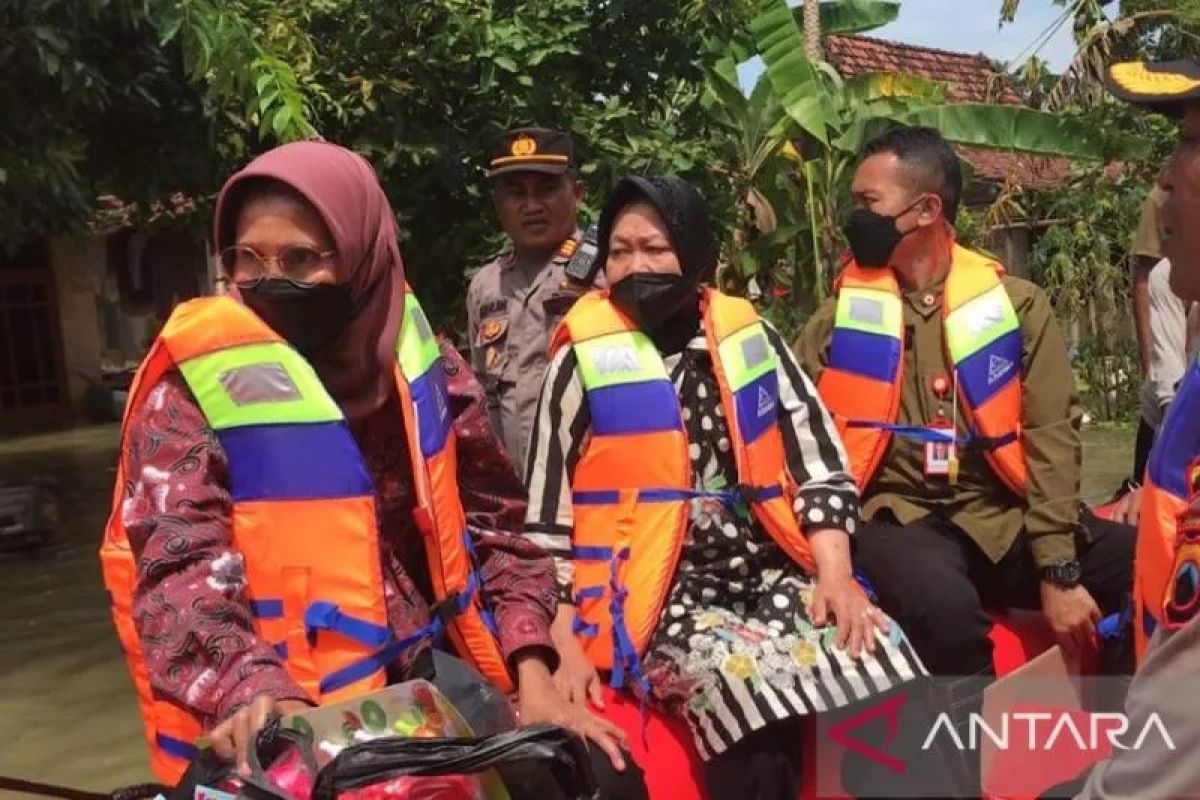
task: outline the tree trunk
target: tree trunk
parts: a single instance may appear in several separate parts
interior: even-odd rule
[[[821,0],[804,0],[804,17],[805,53],[808,60],[814,64],[823,59],[822,58],[819,5]]]

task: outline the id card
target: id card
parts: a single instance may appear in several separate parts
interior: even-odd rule
[[[924,474],[928,477],[950,477],[953,465],[957,460],[956,445],[949,441],[925,442],[924,465]],[[940,431],[951,432],[951,427],[931,426]]]

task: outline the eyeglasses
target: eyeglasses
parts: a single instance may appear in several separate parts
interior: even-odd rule
[[[266,277],[269,264],[274,264],[282,278],[301,288],[310,288],[315,284],[321,270],[335,254],[333,250],[323,252],[306,245],[291,245],[283,247],[275,256],[267,257],[246,245],[233,245],[222,250],[220,256],[223,268],[239,288],[253,288]]]

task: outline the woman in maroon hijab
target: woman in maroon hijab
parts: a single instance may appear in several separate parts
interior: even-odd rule
[[[393,370],[403,313],[404,274],[392,211],[371,167],[361,157],[336,145],[316,141],[290,144],[264,154],[227,182],[217,202],[214,230],[231,296],[249,308],[311,364],[325,389],[341,409],[374,485],[387,622],[395,641],[430,623],[432,594],[422,535],[414,520],[412,469]],[[290,676],[275,649],[255,633],[243,558],[233,545],[228,457],[180,372],[169,372],[129,417],[124,442],[130,453],[120,513],[138,567],[132,610],[153,691],[205,722],[216,751],[241,762],[254,733],[274,712],[293,712],[312,700]],[[525,493],[488,425],[482,389],[457,351],[443,342],[440,346],[457,444],[457,480],[486,595],[496,619],[500,649],[518,683],[522,723],[551,722],[571,727],[616,752],[610,728],[560,699],[550,679],[557,660],[548,632],[557,599],[550,559],[518,534],[525,514]],[[429,645],[408,648],[386,667],[390,681],[410,677]],[[337,550],[337,530],[330,530],[330,551]]]

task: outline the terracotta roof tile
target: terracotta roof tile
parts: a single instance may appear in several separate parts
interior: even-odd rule
[[[1039,190],[1062,186],[1070,178],[1071,164],[1068,159],[1059,157],[1035,156],[981,148],[955,147],[960,157],[974,168],[976,178],[1004,183],[1011,180],[1024,189]]]
[[[880,72],[893,72],[940,82],[947,86],[947,99],[954,103],[981,103],[986,102],[1020,105],[1022,100],[1005,75],[996,71],[987,57],[981,54],[966,54],[858,36],[830,35],[824,40],[825,58],[844,77]],[[956,147],[960,156],[974,168],[977,178],[1001,182],[1012,180],[1025,189],[1042,189],[1060,186],[1069,178],[1071,162],[1062,158],[1032,156],[981,148]]]
[[[825,58],[844,77],[876,72],[895,72],[947,83],[949,99],[954,102],[999,102],[1009,104],[1021,104],[1021,99],[1004,74],[996,71],[986,55],[959,53],[857,36],[830,35],[824,40]]]

